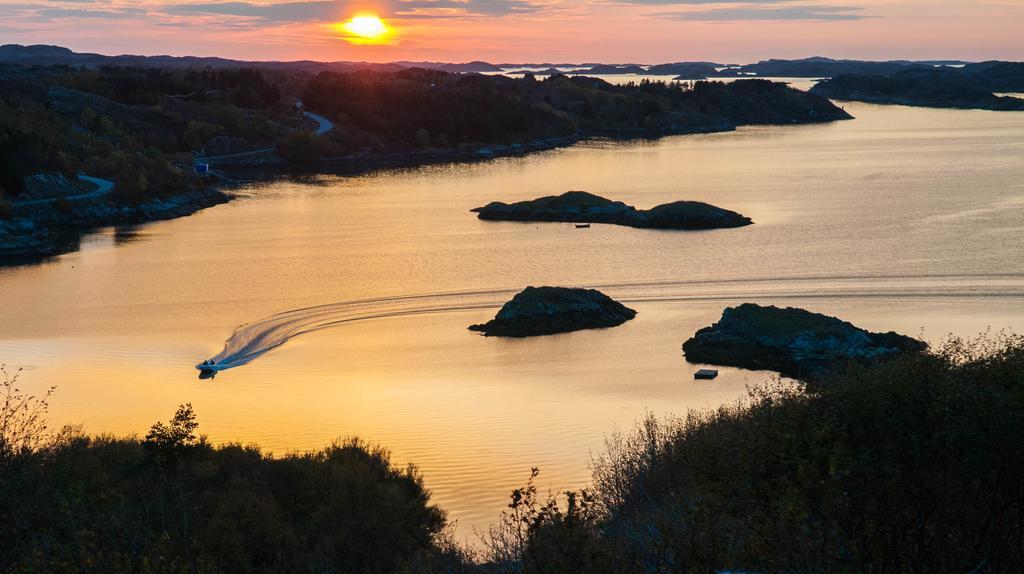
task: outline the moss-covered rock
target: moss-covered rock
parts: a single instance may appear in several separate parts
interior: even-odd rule
[[[606,223],[641,228],[693,230],[740,227],[752,224],[752,220],[738,213],[701,202],[691,201],[681,201],[660,205],[649,210],[639,210],[632,206],[583,191],[570,191],[558,196],[546,196],[532,200],[513,203],[493,202],[485,206],[473,209],[480,219],[511,221],[591,223]]]
[[[493,320],[480,324],[469,326],[470,330],[482,332],[486,336],[523,337],[561,333],[587,329],[617,326],[635,317],[636,311],[627,307],[596,290],[589,289],[554,287],[534,287],[530,286],[516,295],[501,308]]]
[[[688,362],[725,365],[761,370],[773,370],[794,378],[813,379],[827,374],[838,366],[852,362],[869,362],[888,358],[907,352],[920,352],[926,348],[926,344],[918,340],[892,332],[886,333],[872,333],[837,318],[797,308],[783,308],[748,304],[725,309],[719,322],[700,330],[682,345]]]

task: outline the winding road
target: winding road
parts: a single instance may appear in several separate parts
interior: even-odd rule
[[[78,174],[77,178],[81,181],[89,182],[95,185],[96,189],[90,192],[79,194],[33,200],[13,202],[15,207],[32,207],[50,204],[60,199],[71,201],[79,201],[95,199],[108,195],[113,191],[115,185],[112,181],[83,174]],[[332,130],[334,126],[333,122],[322,116],[303,110],[304,117],[314,120],[318,124],[315,130],[315,135],[322,135]],[[274,152],[274,148],[267,148],[252,151],[197,159],[203,161],[243,157]]]
[[[34,200],[14,202],[15,207],[29,207],[49,204],[61,199],[72,201],[89,200],[98,198],[109,194],[114,188],[114,182],[105,179],[93,177],[82,174],[78,174],[77,179],[88,182],[97,186],[96,190],[86,193]]]
[[[242,152],[215,156],[197,157],[195,161],[199,162],[212,163],[223,160],[244,158],[275,153],[275,147],[270,147]],[[314,133],[317,135],[323,135],[332,130],[334,126],[333,122],[322,116],[306,111],[302,111],[303,116],[318,123]]]
[[[304,110],[303,115],[307,118],[312,119],[318,123],[318,127],[315,131],[316,135],[322,135],[333,129],[334,125],[330,120],[321,116]]]

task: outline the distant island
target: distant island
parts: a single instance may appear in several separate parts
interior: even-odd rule
[[[730,67],[710,62],[679,62],[677,63],[671,63],[652,65],[645,73],[649,75],[668,75],[673,76],[678,80],[697,80],[718,77],[722,77],[720,70],[728,69]]]
[[[935,60],[913,61],[908,60],[872,61],[826,58],[821,56],[798,59],[770,59],[748,64],[725,64],[705,61],[663,63],[646,66],[635,64],[616,65],[612,64],[502,64],[498,66],[509,73],[532,73],[540,75],[550,75],[554,73],[616,75],[627,74],[657,76],[673,76],[678,80],[694,80],[724,78],[763,77],[788,78],[827,78],[847,74],[891,75],[907,69],[961,66],[972,65],[967,62],[956,60]],[[545,69],[542,71],[531,72],[530,69]]]
[[[872,333],[837,318],[790,307],[762,306],[750,303],[725,309],[720,320],[713,325],[702,329],[682,345],[688,362],[735,366],[758,370],[775,370],[786,376],[801,379],[815,379],[829,374],[837,367],[853,362],[869,362],[894,357],[907,352],[922,352],[928,347],[922,341],[894,333]]]
[[[639,210],[632,206],[583,191],[570,191],[558,196],[549,196],[510,204],[495,202],[471,210],[485,220],[543,222],[604,223],[641,228],[686,230],[699,230],[740,227],[752,224],[752,220],[738,213],[697,201],[681,201],[660,205],[648,210]]]
[[[867,74],[890,75],[906,69],[922,67],[929,68],[940,66],[957,66],[966,64],[966,62],[955,60],[944,60],[914,61],[905,60],[873,61],[828,58],[820,56],[793,60],[779,59],[762,60],[756,63],[733,67],[722,72],[738,75],[749,75],[775,77],[826,78],[846,74]]]
[[[486,336],[513,337],[517,338],[569,332],[587,329],[614,327],[634,318],[637,312],[627,307],[596,290],[590,289],[555,287],[531,287],[523,290],[502,306],[494,319],[485,323],[470,326],[469,330],[481,332]]]
[[[1024,99],[1014,97],[998,96],[993,92],[1013,92],[1024,91],[1024,64],[971,65],[960,69],[950,68],[916,68],[904,70],[889,76],[879,75],[841,75],[817,84],[810,92],[815,94],[833,99],[861,101],[872,103],[960,109],[979,109],[999,111],[1024,111]]]

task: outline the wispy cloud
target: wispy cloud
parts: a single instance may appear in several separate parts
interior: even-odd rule
[[[54,7],[52,8],[41,8],[34,11],[35,15],[44,18],[102,18],[135,17],[143,16],[148,12],[144,9],[129,7],[121,7],[113,9],[102,8],[96,9]]]
[[[167,5],[163,11],[174,14],[210,14],[226,16],[251,18],[271,22],[320,21],[337,20],[345,9],[344,3],[333,1],[316,1],[290,2],[270,4],[233,1],[217,2]]]
[[[367,4],[358,0],[311,0],[271,2],[254,2],[241,0],[180,2],[155,0],[132,2],[117,0],[53,0],[30,3],[26,2],[6,3],[0,0],[0,10],[7,19],[25,22],[83,18],[119,20],[145,17],[150,23],[158,25],[169,19],[177,25],[179,17],[202,17],[205,24],[215,24],[218,20],[227,26],[331,22],[346,18],[353,13],[367,8]],[[535,13],[550,9],[558,0],[383,0],[372,4],[385,14],[406,19],[471,16],[500,16]]]
[[[800,0],[609,0],[613,4],[644,6],[667,6],[694,7],[690,10],[655,14],[661,17],[682,20],[715,22],[713,21],[744,21],[759,20],[764,21],[797,20],[824,21],[847,20],[859,20],[869,17],[861,13],[863,7],[853,6],[839,6],[819,4],[810,5],[801,3]]]
[[[863,7],[851,6],[801,5],[795,6],[768,6],[751,4],[741,6],[703,10],[672,12],[664,12],[655,15],[664,18],[694,21],[714,22],[737,21],[842,21],[861,20],[871,17],[862,13]],[[691,0],[687,2],[673,2],[677,4],[706,4],[717,3],[710,0],[696,1]],[[667,3],[660,0],[653,0],[653,3]]]
[[[398,14],[427,13],[434,11],[452,11],[470,14],[500,16],[504,15],[533,13],[548,10],[550,5],[542,2],[527,0],[398,0],[392,4]]]
[[[165,9],[168,13],[183,14],[194,13],[251,18],[270,23],[279,22],[301,22],[334,21],[360,8],[360,3],[329,0],[315,0],[301,2],[259,3],[236,1],[169,5]],[[527,0],[393,0],[386,5],[392,13],[403,17],[430,16],[436,13],[451,15],[485,15],[498,16],[536,12],[545,9],[545,5]]]
[[[29,3],[6,3],[0,2],[0,9],[8,20],[46,20],[68,18],[115,18],[138,17],[146,14],[147,10],[142,5],[128,4],[121,2],[102,2],[95,0],[60,0],[56,1]]]
[[[628,5],[718,5],[725,4],[734,5],[738,4],[755,5],[792,4],[800,0],[609,0],[609,3]]]

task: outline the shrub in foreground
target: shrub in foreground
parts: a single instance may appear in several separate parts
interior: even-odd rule
[[[38,448],[5,448],[0,474],[0,571],[148,572],[392,572],[410,563],[441,564],[450,559],[435,543],[444,534],[445,514],[429,502],[429,497],[415,468],[395,469],[386,451],[353,439],[315,452],[272,458],[256,448],[234,445],[215,447],[195,435],[195,419],[190,406],[184,406],[169,424],[156,424],[145,439],[76,436],[58,439]]]
[[[1024,563],[1024,342],[1016,336],[966,342],[954,340],[932,355],[914,356],[841,374],[808,389],[777,384],[753,392],[747,402],[669,422],[645,421],[634,434],[612,438],[606,453],[595,461],[593,493],[599,516],[589,521],[588,535],[573,534],[574,544],[552,545],[579,526],[554,513],[538,514],[521,538],[489,537],[492,558],[508,572],[563,572],[567,563],[584,572],[849,572],[1019,572]]]

